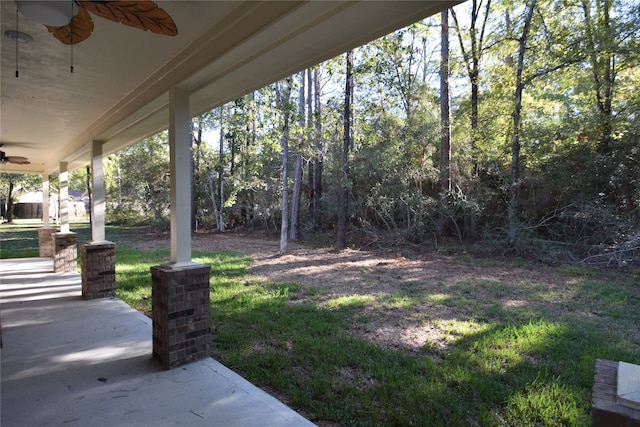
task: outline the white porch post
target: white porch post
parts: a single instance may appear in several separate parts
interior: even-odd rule
[[[191,264],[191,214],[190,149],[189,93],[175,87],[170,90],[169,134],[170,152],[170,202],[171,224],[171,263],[176,264]]]
[[[42,173],[42,215],[43,227],[38,230],[39,246],[39,257],[54,257],[54,245],[53,234],[55,233],[55,229],[50,227],[50,219],[49,221],[50,211],[49,206],[50,188],[49,173]]]
[[[104,182],[104,177],[102,151],[102,143],[98,141],[92,141],[92,148],[91,173],[92,196],[91,200],[92,220],[92,242],[101,242],[105,241],[105,203],[106,194]]]
[[[52,237],[53,245],[54,272],[72,272],[76,271],[77,265],[77,245],[76,243],[77,237],[76,233],[70,232],[69,223],[68,179],[68,164],[65,162],[60,162],[59,169],[59,185],[60,227],[60,232],[54,233]]]
[[[105,191],[102,153],[103,149],[102,143],[94,140],[92,144],[91,157],[91,179],[92,195],[91,199],[92,225],[92,241],[81,245],[81,255],[82,294],[85,299],[92,299],[108,297],[114,297],[116,293],[115,264],[115,244],[105,240]]]
[[[48,173],[43,173],[42,176],[42,219],[44,228],[49,228],[50,224],[49,217],[50,215],[49,208],[50,186]]]
[[[69,213],[68,190],[68,166],[67,162],[60,162],[59,169],[59,197],[60,219],[60,233],[67,233],[70,231],[69,222],[69,218],[68,211]]]
[[[191,262],[191,188],[189,94],[177,88],[172,88],[169,93],[170,188],[171,218],[171,263],[151,267],[152,295],[153,355],[168,369],[209,357],[211,340],[210,303],[210,282],[211,266]]]

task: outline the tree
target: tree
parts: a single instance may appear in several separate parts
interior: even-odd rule
[[[91,166],[87,165],[86,168],[86,191],[88,198],[88,212],[90,228],[94,227],[93,226],[93,213],[92,204],[93,206],[92,200],[91,175]],[[45,203],[44,199],[42,203]]]
[[[350,172],[349,169],[349,152],[351,144],[351,135],[352,113],[351,101],[353,94],[353,51],[351,50],[346,53],[346,69],[345,80],[344,103],[344,113],[343,117],[344,123],[343,146],[342,155],[342,178],[340,196],[340,203],[336,243],[336,250],[344,250],[347,246],[346,242],[347,226],[348,207]]]
[[[508,241],[510,246],[514,246],[516,241],[516,233],[519,223],[518,217],[519,207],[518,203],[520,178],[520,171],[519,167],[520,157],[520,133],[522,101],[522,93],[524,88],[523,75],[524,62],[530,28],[533,16],[536,6],[536,0],[530,0],[526,10],[526,14],[524,20],[522,34],[518,40],[519,46],[518,53],[514,99],[513,124],[511,162],[511,179],[508,210]]]
[[[636,18],[640,15],[637,2],[630,2],[629,6],[625,6],[625,2],[619,3],[613,0],[580,0],[583,17],[582,33],[592,81],[592,92],[597,113],[596,117],[598,142],[597,147],[598,159],[596,172],[598,192],[605,195],[610,203],[622,202],[629,206],[629,202],[617,201],[619,193],[614,187],[617,165],[615,161],[614,146],[617,138],[613,135],[622,128],[616,129],[616,122],[621,123],[617,117],[621,111],[615,104],[617,100],[620,105],[625,101],[616,98],[619,77],[626,69],[638,66],[638,50],[639,46],[637,34],[640,29]],[[617,4],[617,11],[613,8]],[[623,194],[629,192],[622,190]]]
[[[477,178],[478,172],[478,161],[476,151],[478,147],[479,133],[479,94],[480,72],[480,65],[483,53],[485,37],[485,33],[489,15],[491,0],[487,0],[484,4],[484,13],[481,14],[484,0],[472,0],[470,23],[468,30],[468,35],[469,45],[467,48],[464,41],[463,32],[454,8],[450,9],[457,35],[471,89],[470,100],[470,121],[471,141],[470,145],[472,161],[472,176]],[[480,24],[477,22],[481,20]]]
[[[13,223],[14,198],[16,197],[16,193],[22,193],[32,191],[38,188],[40,180],[38,175],[24,174],[0,173],[0,188],[5,189],[6,187],[6,193],[1,195],[0,200],[2,200],[3,204],[1,211],[8,223]]]
[[[600,126],[600,141],[598,145],[598,151],[602,154],[609,153],[612,135],[612,97],[616,76],[615,60],[616,56],[615,29],[612,25],[611,12],[613,0],[596,0],[596,11],[593,17],[592,0],[581,0],[584,16],[584,29],[586,45],[593,79],[593,83]]]
[[[295,160],[294,180],[292,196],[290,238],[292,240],[298,240],[300,236],[300,209],[302,189],[303,167],[303,156],[302,152],[304,144],[306,131],[306,127],[305,118],[306,120],[305,109],[306,105],[305,98],[305,69],[300,74],[299,100],[298,105],[298,114],[300,130],[299,135],[299,141],[297,151],[295,155]]]
[[[119,175],[119,183],[115,190],[120,192],[114,197],[119,200],[119,204],[112,204],[111,214],[113,220],[118,223],[136,222],[140,220],[146,220],[147,212],[152,212],[152,219],[160,229],[169,229],[169,154],[168,139],[166,131],[148,138],[119,152],[117,156],[117,166],[116,171]],[[113,188],[107,188],[107,198],[114,200]],[[107,168],[106,173],[112,173],[111,168]]]
[[[290,96],[292,85],[292,77],[289,77],[283,81],[276,82],[275,86],[277,107],[282,116],[282,136],[281,140],[282,154],[282,166],[281,170],[282,182],[281,210],[282,212],[280,246],[280,254],[285,255],[287,251],[288,221],[289,204],[288,197],[288,167],[289,145]]]
[[[197,213],[198,211],[196,203],[196,194],[195,190],[196,186],[196,171],[198,167],[200,150],[200,146],[202,145],[202,126],[198,126],[198,132],[194,133],[194,124],[192,120],[191,125],[191,134],[189,139],[190,147],[190,188],[192,189],[191,194],[191,232],[196,232],[198,222]],[[193,147],[195,142],[195,148]]]
[[[323,135],[322,109],[321,94],[321,66],[316,66],[313,70],[314,98],[314,103],[313,116],[315,128],[315,154],[313,160],[313,196],[312,209],[313,225],[315,230],[320,230],[322,227],[322,200],[323,186],[322,182],[323,172],[323,154],[324,150]],[[308,88],[311,90],[311,83]]]
[[[15,185],[14,182],[15,177],[11,174],[8,178],[8,187],[6,199],[6,217],[9,224],[13,224],[13,193]]]
[[[220,126],[219,145],[218,168],[219,207],[216,211],[214,200],[214,212],[216,219],[217,229],[223,232],[225,227],[224,222],[224,141],[225,137],[224,124],[224,105],[219,107]],[[212,200],[215,199],[212,188]]]
[[[441,206],[440,219],[439,234],[444,235],[448,220],[447,207],[449,195],[451,191],[451,172],[450,168],[451,156],[451,137],[450,114],[449,85],[449,28],[448,11],[446,10],[440,13],[441,19],[441,55],[440,78],[440,116],[441,126],[439,178],[440,184],[440,202]]]

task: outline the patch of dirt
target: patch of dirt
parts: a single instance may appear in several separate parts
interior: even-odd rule
[[[495,305],[494,310],[530,309],[535,311],[542,306],[547,309],[551,306],[558,310],[566,310],[565,303],[571,298],[569,278],[552,272],[548,268],[528,269],[507,265],[501,266],[494,260],[483,265],[482,259],[467,263],[454,257],[433,253],[391,254],[353,250],[337,252],[331,248],[316,248],[289,242],[287,255],[279,256],[279,239],[262,235],[211,232],[195,234],[192,241],[193,251],[216,252],[220,251],[244,254],[253,260],[249,268],[251,280],[281,283],[295,283],[301,287],[296,303],[307,302],[322,304],[348,297],[367,296],[361,316],[366,320],[354,323],[349,332],[378,344],[393,348],[402,348],[417,352],[431,349],[438,354],[449,346],[453,338],[447,333],[446,321],[475,320],[478,313],[486,310],[487,306],[473,307],[478,302]],[[152,239],[128,243],[140,248],[147,249],[169,244],[169,236],[165,234]],[[469,300],[464,299],[465,292],[469,293]]]

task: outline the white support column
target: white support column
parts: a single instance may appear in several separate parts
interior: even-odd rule
[[[69,220],[69,213],[68,190],[68,166],[67,162],[60,162],[59,171],[59,198],[60,220],[60,233],[70,233]]]
[[[42,219],[44,228],[49,228],[50,226],[49,218],[50,214],[49,209],[50,186],[48,173],[43,173],[42,176]]]
[[[92,146],[91,177],[92,195],[91,199],[92,219],[92,242],[105,242],[105,202],[106,194],[104,180],[102,148],[102,143],[98,141],[93,141]]]
[[[170,93],[169,139],[170,147],[170,198],[171,220],[171,262],[179,266],[192,264],[191,259],[191,187],[190,140],[191,136],[189,112],[189,93],[177,88],[171,88]]]

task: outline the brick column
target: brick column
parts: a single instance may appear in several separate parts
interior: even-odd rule
[[[54,260],[54,272],[76,272],[77,268],[77,247],[76,243],[77,237],[77,233],[69,232],[58,232],[53,234],[53,244],[54,252],[53,256]]]
[[[49,258],[53,257],[54,252],[53,235],[56,229],[49,227],[38,228],[39,246],[39,256],[44,258],[49,257]]]
[[[86,299],[93,299],[107,297],[115,297],[116,291],[115,266],[115,244],[107,241],[93,242],[81,245],[82,296]]]
[[[210,357],[210,307],[209,290],[210,266],[193,263],[187,266],[173,268],[169,265],[164,265],[151,267],[152,285],[153,356],[162,362],[165,369],[169,369],[192,362]]]
[[[595,365],[594,383],[592,393],[592,427],[640,427],[640,410],[635,409],[618,403],[617,395],[618,383],[618,362],[598,359]]]

